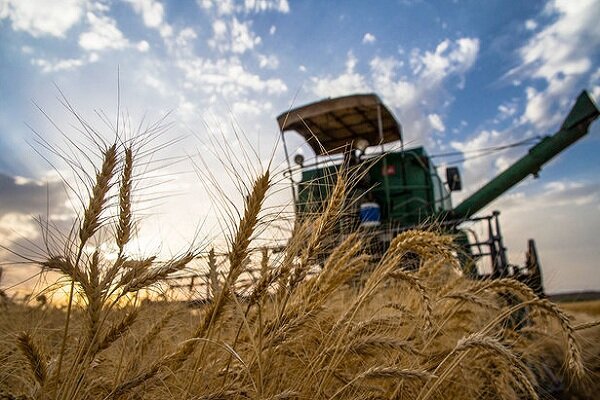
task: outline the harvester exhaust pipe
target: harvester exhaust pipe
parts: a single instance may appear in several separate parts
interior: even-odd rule
[[[457,218],[468,218],[472,216],[495,199],[531,174],[537,175],[543,165],[586,134],[590,125],[600,114],[599,110],[587,92],[583,91],[579,96],[574,105],[561,126],[560,130],[553,135],[546,137],[530,149],[528,153],[499,175],[466,199],[453,210],[453,216]]]

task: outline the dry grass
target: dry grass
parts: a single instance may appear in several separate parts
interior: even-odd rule
[[[451,236],[429,231],[407,231],[396,237],[383,257],[377,260],[367,254],[360,233],[341,238],[332,248],[330,238],[344,208],[344,194],[351,179],[345,172],[339,176],[325,211],[297,225],[284,251],[272,255],[262,249],[259,266],[261,274],[252,287],[243,289],[237,283],[252,265],[253,239],[262,222],[263,203],[273,183],[269,170],[259,173],[245,195],[244,210],[229,240],[225,275],[218,276],[215,251],[209,253],[211,298],[198,309],[189,309],[184,303],[161,301],[139,303],[139,293],[181,270],[197,256],[194,250],[161,264],[153,256],[134,258],[127,253],[127,244],[134,234],[132,194],[137,154],[129,143],[104,146],[101,165],[90,185],[88,201],[71,234],[64,237],[62,252],[50,251],[39,263],[44,269],[58,272],[71,282],[67,309],[5,304],[0,322],[0,385],[2,398],[71,399],[334,399],[442,399],[551,398],[555,380],[566,383],[559,395],[590,399],[597,390],[600,347],[597,325],[577,325],[559,306],[536,297],[527,287],[514,281],[472,282],[461,274]],[[117,258],[108,258],[94,238],[105,227],[111,227]],[[416,272],[406,271],[407,255],[417,253],[423,266]]]

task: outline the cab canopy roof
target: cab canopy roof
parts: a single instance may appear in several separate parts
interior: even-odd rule
[[[370,146],[401,140],[401,126],[390,111],[376,94],[358,94],[335,98],[330,98],[293,109],[280,115],[277,119],[281,132],[294,130],[302,135],[318,156],[341,153],[359,139],[365,139]],[[378,107],[381,111],[381,134],[379,128]]]

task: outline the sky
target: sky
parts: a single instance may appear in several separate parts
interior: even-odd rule
[[[387,1],[189,0],[185,1],[149,0],[0,0],[0,227],[0,262],[15,260],[8,250],[23,252],[42,237],[34,216],[47,214],[57,226],[68,224],[74,213],[60,178],[67,175],[58,156],[44,149],[41,140],[61,149],[69,146],[64,137],[81,138],[76,121],[63,104],[66,98],[86,120],[109,138],[111,131],[101,116],[114,120],[118,110],[132,126],[160,120],[167,113],[162,141],[175,143],[160,150],[162,160],[178,160],[161,164],[162,185],[145,189],[162,193],[151,212],[142,210],[137,248],[142,252],[176,253],[196,235],[208,243],[222,227],[214,186],[206,183],[207,169],[225,193],[236,192],[226,167],[212,156],[224,145],[230,150],[229,163],[253,157],[257,167],[270,161],[281,170],[283,159],[275,117],[287,109],[330,96],[376,92],[400,120],[407,146],[425,146],[430,154],[463,152],[451,159],[436,159],[439,165],[459,165],[465,190],[453,196],[455,205],[527,151],[523,146],[487,157],[469,158],[473,150],[512,143],[556,132],[580,90],[587,89],[597,102],[600,96],[600,6],[594,0],[506,1]],[[528,237],[537,239],[547,293],[600,289],[600,121],[591,126],[589,134],[543,168],[538,179],[528,178],[484,210],[501,209],[502,227],[511,263],[522,264]],[[36,271],[23,265],[7,266],[2,287],[11,287]],[[291,193],[289,188],[274,191],[273,202],[289,208]],[[292,134],[288,140],[292,152],[310,153],[299,137]]]

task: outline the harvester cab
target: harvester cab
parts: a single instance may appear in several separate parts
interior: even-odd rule
[[[452,204],[451,192],[463,189],[463,184],[458,167],[447,167],[444,181],[424,147],[405,148],[402,135],[402,126],[376,94],[360,94],[318,101],[283,113],[277,118],[284,148],[294,201],[296,218],[300,220],[321,210],[340,170],[351,169],[357,177],[346,201],[350,205],[347,217],[341,219],[337,235],[340,239],[347,233],[360,230],[371,238],[373,252],[378,255],[385,250],[394,236],[407,229],[434,223],[455,234],[465,253],[465,268],[475,279],[496,278],[511,276],[526,282],[539,294],[543,295],[541,272],[534,240],[529,241],[525,264],[522,268],[508,263],[500,227],[499,212],[481,216],[475,215],[491,202],[531,174],[536,176],[544,164],[586,134],[590,125],[599,115],[598,109],[585,90],[580,95],[558,132],[541,140],[524,156],[484,186],[465,199],[455,208]],[[298,132],[314,152],[314,157],[307,161],[301,154],[295,154],[292,163],[285,136],[288,131]],[[465,227],[468,222],[484,223],[487,238],[470,235]],[[477,260],[488,258],[490,269],[486,272],[477,266]]]

